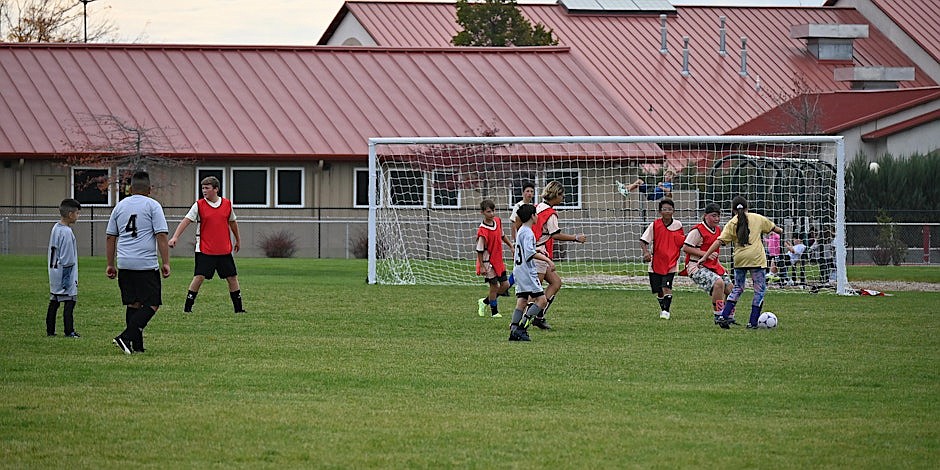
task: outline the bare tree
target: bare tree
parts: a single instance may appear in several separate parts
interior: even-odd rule
[[[0,0],[0,41],[17,42],[82,42],[85,37],[83,2],[76,0]],[[110,19],[100,17],[88,23],[87,37],[89,42],[106,41],[114,36],[117,28]]]
[[[98,177],[92,180],[77,181],[79,191],[96,184],[102,192],[106,192],[109,186],[115,186],[121,196],[127,195],[127,185],[134,172],[140,170],[152,171],[155,167],[171,168],[185,166],[193,164],[193,160],[168,156],[169,151],[175,151],[169,137],[169,129],[156,127],[146,127],[137,122],[131,123],[115,115],[92,115],[85,122],[79,123],[71,133],[75,136],[71,141],[85,141],[83,145],[71,145],[73,149],[66,157],[66,165],[115,169],[110,178]],[[155,181],[154,187],[162,187],[168,184]],[[88,129],[98,129],[90,134]]]
[[[822,128],[820,122],[822,111],[819,101],[819,94],[809,86],[804,76],[793,76],[791,89],[771,95],[774,101],[783,113],[776,123],[781,133],[795,135],[816,135],[822,133]]]

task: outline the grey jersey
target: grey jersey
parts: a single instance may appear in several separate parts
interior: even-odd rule
[[[117,269],[140,270],[158,269],[159,265],[157,257],[156,235],[160,233],[168,233],[168,227],[162,207],[157,201],[149,197],[141,195],[132,195],[119,202],[112,211],[106,231],[107,235],[117,237]]]
[[[61,223],[57,223],[52,227],[47,255],[50,293],[56,296],[69,296],[73,297],[77,295],[78,276],[76,239],[70,227]]]
[[[516,292],[519,293],[525,292],[536,293],[543,291],[541,284],[538,279],[538,275],[535,263],[534,257],[536,253],[536,239],[531,227],[527,225],[523,225],[518,231],[516,235],[516,243],[514,249],[514,262],[513,275],[515,282]]]

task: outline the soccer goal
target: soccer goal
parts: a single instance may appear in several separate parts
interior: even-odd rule
[[[482,219],[479,206],[485,198],[494,201],[506,234],[511,236],[510,209],[521,197],[524,182],[535,184],[537,204],[541,189],[550,181],[560,181],[565,187],[564,202],[557,207],[562,232],[587,235],[588,243],[556,242],[554,257],[567,287],[635,289],[647,287],[647,265],[643,262],[639,239],[646,227],[658,216],[659,196],[670,196],[686,232],[701,220],[703,207],[712,202],[722,206],[722,225],[730,219],[730,200],[739,194],[748,199],[751,211],[764,214],[785,230],[782,240],[802,239],[809,249],[788,268],[787,282],[779,286],[795,290],[849,292],[845,269],[844,143],[841,137],[809,136],[683,136],[603,137],[473,137],[369,138],[369,283],[391,284],[448,285],[479,285],[483,280],[475,274],[475,232]],[[659,185],[670,168],[676,173],[669,191]],[[722,262],[731,269],[731,247],[722,249]],[[686,278],[677,278],[677,286],[692,285]],[[505,248],[504,256],[509,260],[511,251]]]

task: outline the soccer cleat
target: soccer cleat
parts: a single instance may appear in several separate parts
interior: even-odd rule
[[[756,325],[754,325],[750,323],[749,322],[746,326],[746,329],[756,329],[759,327]]]
[[[666,319],[666,320],[670,319],[670,312],[663,310],[662,312],[661,310],[660,317],[662,319]]]
[[[718,326],[723,329],[730,329],[730,325],[729,320],[728,318],[723,316],[719,316],[717,322]]]
[[[509,337],[509,341],[531,341],[531,340],[527,333],[524,329],[518,328],[520,329],[512,330]]]
[[[113,343],[126,354],[131,355],[132,351],[128,344],[124,340],[121,336],[113,338]]]
[[[531,325],[543,330],[550,330],[552,329],[550,325],[549,325],[544,317],[540,318],[536,318],[531,321]]]
[[[246,314],[247,312],[247,311],[243,309],[233,312],[236,314]]]
[[[478,315],[481,317],[485,316],[488,305],[485,298],[482,298],[478,300]]]
[[[81,337],[78,333],[73,331],[73,332],[63,335],[68,338],[77,338]]]
[[[502,318],[502,315],[499,313],[494,313],[489,316],[492,318]]]

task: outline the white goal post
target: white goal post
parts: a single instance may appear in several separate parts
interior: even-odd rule
[[[588,243],[557,242],[555,257],[565,286],[593,288],[647,288],[647,266],[642,260],[639,236],[659,214],[657,186],[667,168],[676,171],[670,195],[686,232],[700,221],[705,204],[718,203],[722,210],[722,225],[731,217],[730,200],[738,194],[748,199],[751,211],[764,214],[785,230],[781,240],[803,239],[809,249],[791,266],[781,241],[782,256],[775,262],[788,273],[779,283],[781,288],[816,292],[823,289],[845,294],[852,292],[846,278],[845,217],[845,156],[842,136],[551,136],[547,137],[402,137],[369,139],[368,198],[368,282],[372,284],[481,285],[483,279],[475,274],[475,236],[481,220],[480,201],[487,199],[494,201],[506,235],[511,236],[510,207],[520,199],[523,181],[535,184],[537,204],[541,189],[552,180],[565,185],[565,202],[557,206],[562,232],[587,235]],[[731,268],[731,247],[724,247],[721,259],[726,268]],[[510,258],[510,251],[504,244],[504,258]],[[631,185],[642,179],[645,185]]]

